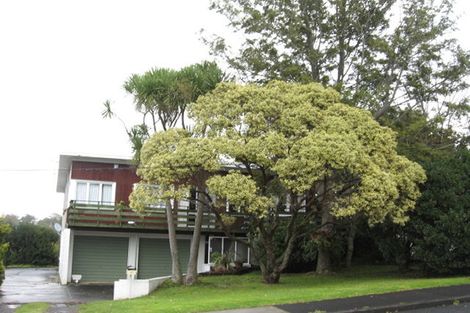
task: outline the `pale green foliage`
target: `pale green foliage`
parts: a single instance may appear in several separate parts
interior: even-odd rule
[[[157,203],[162,200],[160,189],[152,188],[154,186],[143,184],[137,184],[133,190],[129,198],[130,206],[134,209],[138,211],[144,211],[148,207],[153,204]]]
[[[158,132],[148,139],[141,150],[141,165],[137,171],[138,175],[142,178],[142,183],[131,193],[130,200],[131,207],[138,209],[142,209],[152,204],[162,201],[166,201],[170,199],[181,199],[187,196],[192,177],[201,170],[214,171],[220,168],[216,153],[211,144],[205,139],[191,137],[191,135],[187,130],[181,129],[171,129],[166,131]]]
[[[248,216],[249,242],[262,271],[264,280],[269,283],[278,282],[280,273],[285,269],[296,238],[308,224],[316,224],[324,212],[339,217],[351,216],[361,212],[368,217],[370,223],[378,223],[388,216],[398,223],[403,223],[419,194],[417,184],[425,180],[425,175],[420,166],[397,154],[395,135],[390,129],[379,125],[369,112],[340,103],[340,96],[335,90],[313,83],[305,85],[274,81],[263,86],[228,83],[219,84],[212,92],[201,97],[189,108],[191,116],[195,122],[194,133],[176,129],[154,134],[143,146],[138,173],[146,183],[159,185],[163,191],[157,195],[137,190],[132,197],[137,205],[153,200],[180,198],[172,193],[195,183],[199,187],[207,186],[207,191],[202,200],[214,213],[223,230],[228,234],[235,219],[225,210],[227,203],[238,212]],[[288,225],[283,247],[273,247],[274,235],[282,224]],[[291,214],[286,215],[284,199],[291,198],[289,209]]]
[[[249,177],[236,172],[232,172],[224,176],[220,175],[216,175],[208,179],[207,184],[210,191],[226,200],[237,208],[242,208],[244,212],[262,216],[266,214],[268,209],[274,205],[269,198],[259,195],[259,191],[254,180]]]
[[[205,139],[192,138],[188,131],[181,129],[171,129],[164,132],[159,132],[152,136],[145,144],[141,153],[141,159],[142,165],[138,170],[138,175],[142,177],[144,181],[157,182],[161,185],[182,184],[189,178],[199,169],[212,170],[218,169],[219,165],[215,151],[210,143]]]
[[[177,200],[182,199],[186,197],[189,191],[189,189],[183,186],[178,186],[172,185],[168,186],[164,185],[158,185],[142,183],[138,183],[129,197],[130,205],[133,209],[138,211],[143,212],[148,208],[158,203],[167,203],[167,201]]]
[[[399,223],[406,221],[406,212],[413,208],[414,202],[420,194],[416,184],[425,181],[424,171],[416,164],[397,154],[395,135],[393,131],[378,124],[368,112],[339,103],[340,96],[333,89],[326,89],[319,84],[302,85],[279,82],[272,82],[264,87],[255,85],[239,86],[235,84],[222,84],[211,93],[201,98],[190,110],[197,123],[195,130],[215,143],[219,154],[253,169],[257,168],[269,171],[270,183],[278,178],[284,189],[294,194],[301,195],[315,188],[326,179],[331,184],[333,213],[337,216],[349,216],[363,211],[372,223],[381,222],[388,214]],[[241,174],[232,174],[210,178],[208,184],[209,190],[248,212],[261,214],[269,203],[267,191],[260,193],[264,182],[255,174],[250,178]],[[258,208],[251,207],[256,200]]]

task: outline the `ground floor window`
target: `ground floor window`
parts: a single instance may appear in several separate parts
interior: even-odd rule
[[[208,242],[208,251],[207,255],[208,263],[212,263],[211,258],[215,253],[222,254],[226,255],[233,261],[241,262],[245,264],[250,264],[250,251],[249,247],[244,244],[226,237],[215,237],[210,236]]]

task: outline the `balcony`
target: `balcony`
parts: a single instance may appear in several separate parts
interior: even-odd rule
[[[166,212],[164,208],[149,208],[142,212],[137,212],[127,207],[121,205],[117,205],[93,203],[84,203],[71,201],[69,208],[65,211],[67,226],[72,228],[76,227],[83,228],[91,228],[128,229],[143,230],[167,230],[167,223]],[[188,232],[194,229],[196,214],[195,210],[191,210],[186,206],[180,206],[174,217],[175,225],[177,231],[184,231]],[[209,212],[204,212],[203,220],[201,230],[208,232],[221,232],[214,214]],[[235,233],[244,233],[245,218],[242,214],[229,214],[236,219],[231,229]]]

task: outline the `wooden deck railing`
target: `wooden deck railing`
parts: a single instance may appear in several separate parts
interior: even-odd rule
[[[72,201],[69,208],[66,211],[67,221],[68,227],[87,227],[110,228],[162,230],[167,230],[167,221],[165,209],[161,208],[149,208],[142,212],[137,212],[127,207],[121,205],[95,204],[81,203]],[[174,217],[176,229],[180,231],[189,231],[193,229],[195,224],[196,212],[185,207],[178,209]],[[209,212],[205,212],[203,217],[202,230],[211,231],[220,231],[214,214]],[[234,215],[236,220],[233,226],[233,231],[242,233],[245,219],[242,215]]]

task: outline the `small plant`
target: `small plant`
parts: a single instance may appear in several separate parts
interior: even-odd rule
[[[230,258],[227,254],[223,254],[218,252],[215,252],[211,254],[211,260],[214,265],[214,271],[218,273],[220,273],[229,271],[231,262]]]

